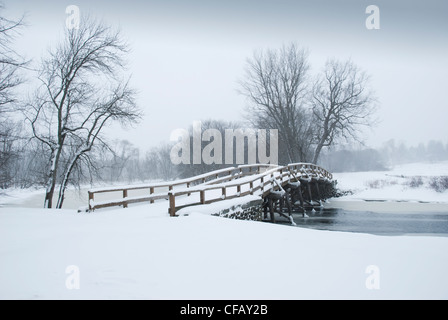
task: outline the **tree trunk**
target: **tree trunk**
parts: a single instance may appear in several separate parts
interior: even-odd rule
[[[67,186],[68,180],[67,176],[65,175],[63,180],[59,188],[58,200],[56,206],[57,209],[61,209],[63,204],[64,198],[65,200],[64,194],[65,196],[65,191]]]
[[[323,143],[321,142],[319,142],[316,148],[313,159],[313,163],[316,164],[317,164],[318,159],[321,151],[323,147]]]
[[[45,200],[44,204],[44,208],[52,208],[52,203],[57,176],[57,172],[58,164],[60,156],[62,149],[58,148],[55,155],[55,153],[53,150],[52,155],[51,166],[49,170],[48,176],[48,180],[46,190]]]
[[[323,131],[322,135],[319,140],[314,153],[313,162],[316,165],[321,151],[324,146],[328,146],[330,144],[326,144],[326,142],[329,137],[331,133],[331,130],[334,130],[334,126],[332,124],[329,129],[329,127],[330,115],[333,113],[328,113],[330,114],[325,117],[325,120],[323,126]],[[333,107],[331,107],[331,110],[333,110]]]
[[[58,199],[56,207],[57,209],[61,209],[63,204],[63,202],[65,198],[65,192],[68,180],[64,179],[64,180],[60,186],[59,191]]]
[[[61,209],[65,198],[65,191],[71,174],[74,167],[80,156],[80,154],[77,154],[70,163],[64,175],[63,181],[62,181],[60,186],[59,191],[58,201],[56,207],[57,209]]]
[[[54,183],[50,182],[52,183],[47,187],[45,199],[44,206],[44,208],[52,208],[52,200],[54,192]]]

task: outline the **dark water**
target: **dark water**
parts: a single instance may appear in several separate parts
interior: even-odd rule
[[[302,227],[314,229],[336,231],[367,233],[379,235],[427,235],[448,236],[448,213],[433,212],[415,213],[410,214],[404,213],[380,213],[365,211],[360,212],[334,208],[328,209],[324,208],[312,213],[309,209],[307,212],[308,217],[303,219],[302,214],[293,214],[293,218],[298,227]],[[286,219],[279,218],[278,222],[283,223],[287,223]]]

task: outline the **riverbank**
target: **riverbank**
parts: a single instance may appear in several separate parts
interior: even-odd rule
[[[335,202],[340,201],[363,201],[364,205],[369,206],[368,202],[378,203],[385,202],[409,203],[409,205],[404,204],[402,207],[407,207],[414,211],[411,207],[424,207],[419,203],[437,203],[448,204],[448,190],[441,187],[437,188],[436,182],[440,179],[448,179],[448,162],[429,163],[415,163],[396,166],[387,171],[356,172],[334,173],[333,176],[337,182],[337,186],[341,191],[345,191],[346,195],[340,198],[335,199]],[[379,209],[384,205],[376,205]]]
[[[448,202],[431,202],[409,201],[381,200],[374,199],[370,200],[355,199],[351,199],[351,197],[344,197],[340,198],[329,199],[325,204],[325,208],[331,208],[355,211],[368,211],[382,213],[410,213],[408,214],[417,213],[415,214],[428,212],[448,213]]]

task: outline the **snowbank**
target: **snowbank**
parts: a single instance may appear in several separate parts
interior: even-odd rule
[[[235,220],[209,216],[189,207],[188,216],[173,218],[167,217],[165,204],[155,204],[78,215],[74,210],[49,211],[41,209],[3,208],[0,213],[0,299],[448,299],[447,259],[448,237],[378,236],[363,234],[321,231],[258,222]],[[75,274],[79,282],[79,289],[73,288],[72,281]],[[372,276],[379,289],[371,289]],[[73,267],[80,273],[72,273]]]

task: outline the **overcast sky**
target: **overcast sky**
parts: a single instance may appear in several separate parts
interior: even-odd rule
[[[364,133],[368,145],[375,147],[392,138],[413,145],[435,139],[448,143],[448,100],[446,96],[448,89],[448,1],[427,0],[423,1],[364,0],[272,1],[131,1],[48,1],[13,0],[4,2],[8,18],[18,17],[25,12],[28,26],[22,30],[22,36],[17,42],[18,50],[37,62],[51,44],[56,43],[63,33],[67,16],[65,10],[68,5],[77,5],[81,13],[96,16],[113,26],[119,26],[131,45],[129,70],[132,75],[132,83],[139,93],[138,102],[145,115],[143,121],[133,129],[123,131],[115,128],[109,133],[130,141],[144,150],[169,139],[170,133],[177,128],[187,128],[196,120],[214,119],[241,120],[246,101],[238,92],[238,81],[244,74],[245,60],[257,49],[276,48],[293,41],[310,50],[311,73],[315,74],[321,70],[327,58],[351,59],[372,76],[371,85],[379,100],[380,107],[377,115],[380,120],[380,124]],[[380,30],[369,30],[365,27],[366,7],[373,4],[380,8]]]

